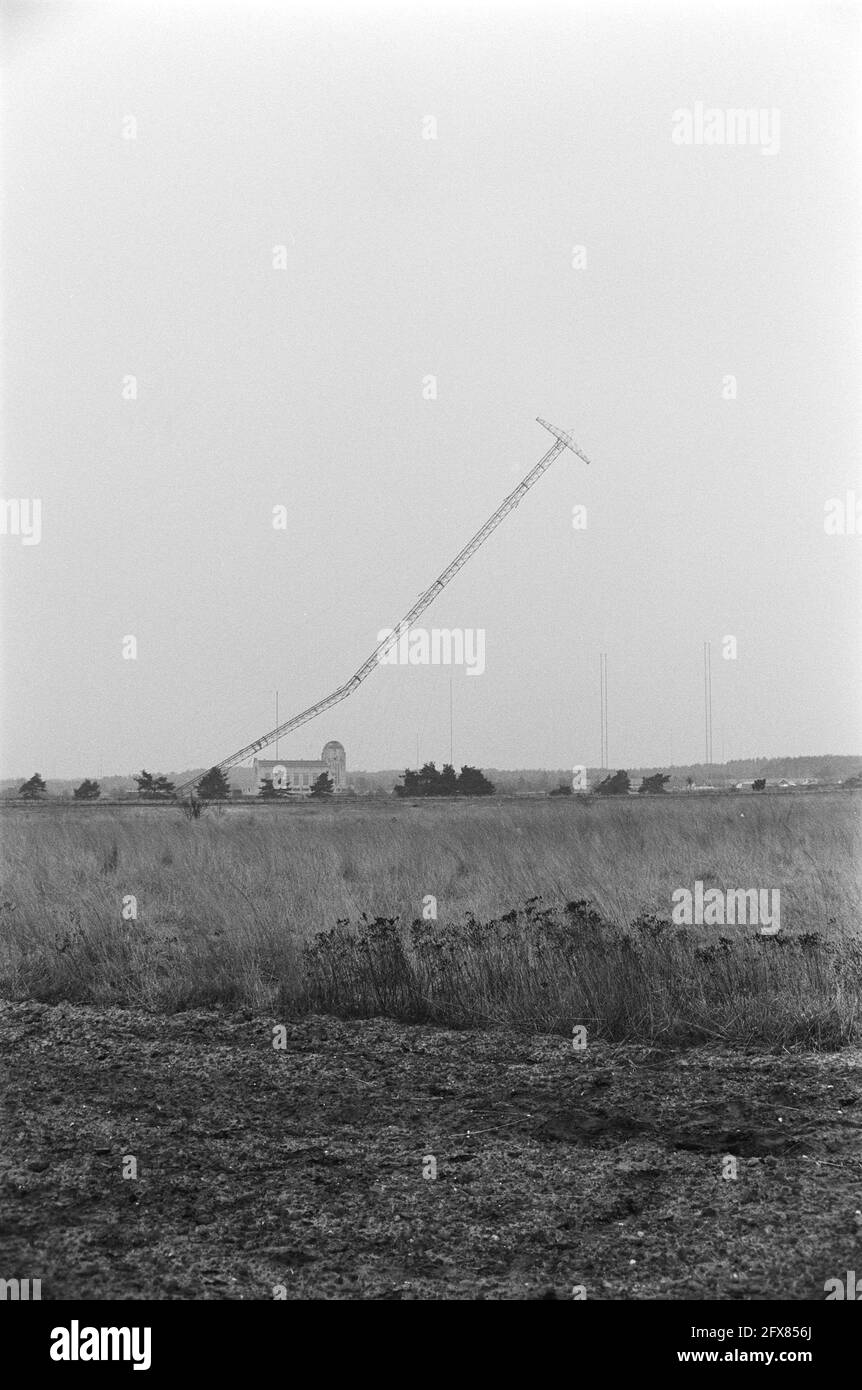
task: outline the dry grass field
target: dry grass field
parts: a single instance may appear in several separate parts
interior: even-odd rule
[[[627,799],[621,802],[583,799],[394,803],[387,800],[210,810],[193,822],[178,808],[6,810],[3,820],[0,987],[7,997],[128,1005],[167,1011],[224,1003],[271,1009],[292,1018],[313,1011],[464,1027],[507,1026],[542,1032],[569,1032],[576,1023],[609,1040],[716,1041],[833,1047],[852,1040],[858,1028],[862,960],[859,797],[836,792],[810,796]],[[672,892],[698,881],[707,888],[780,890],[782,931],[763,938],[756,926],[672,925]]]

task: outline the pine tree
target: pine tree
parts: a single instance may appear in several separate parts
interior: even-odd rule
[[[439,794],[449,796],[456,795],[458,791],[458,779],[454,767],[450,764],[444,764],[440,775]]]
[[[492,795],[495,790],[494,784],[489,781],[478,768],[463,765],[457,780],[459,792],[466,795]]]
[[[224,771],[217,766],[213,766],[201,779],[197,788],[197,795],[203,801],[218,801],[230,799],[230,788],[228,778]]]
[[[47,790],[46,785],[40,774],[36,773],[19,788],[19,796],[25,799],[36,799],[45,795]]]
[[[169,800],[175,795],[175,785],[163,775],[156,776],[142,769],[142,773],[134,778],[138,787],[138,793],[142,798],[152,800]]]
[[[441,775],[433,761],[425,763],[418,773],[419,785],[419,796],[434,796],[440,794],[440,787]]]
[[[394,794],[399,797],[416,796],[420,794],[419,787],[419,774],[414,770],[407,768],[402,776],[402,784],[394,787]]]
[[[652,776],[643,778],[641,785],[638,790],[640,794],[657,794],[665,792],[665,783],[670,780],[668,774],[657,773]]]
[[[73,790],[74,799],[82,801],[94,800],[99,798],[101,791],[100,785],[98,781],[85,778],[79,786]]]
[[[608,776],[595,787],[596,792],[603,795],[614,795],[627,794],[630,788],[630,780],[627,772],[622,770]]]

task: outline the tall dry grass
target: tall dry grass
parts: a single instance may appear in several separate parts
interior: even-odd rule
[[[816,796],[685,798],[608,802],[578,799],[400,804],[390,802],[236,808],[188,822],[178,809],[6,811],[0,824],[0,989],[12,996],[132,1003],[158,1010],[224,1001],[286,1011],[376,1012],[455,1024],[506,1023],[528,1028],[569,1029],[579,1021],[608,1037],[705,1037],[830,1045],[855,1035],[860,993],[860,800],[839,792]],[[662,928],[676,887],[779,888],[783,931],[769,941],[752,928]],[[422,923],[423,900],[436,898],[438,921]],[[138,918],[124,921],[123,903],[133,894]],[[590,909],[565,909],[586,900]]]

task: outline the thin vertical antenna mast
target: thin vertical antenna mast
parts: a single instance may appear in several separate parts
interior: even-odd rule
[[[610,772],[609,745],[608,722],[608,676],[607,653],[605,653],[605,697],[604,701],[605,715],[605,754],[606,766]]]
[[[706,763],[708,767],[712,765],[713,753],[712,724],[711,658],[711,645],[708,641],[703,643],[704,684],[704,706]]]
[[[607,686],[607,653],[600,653],[600,660],[601,721],[601,766],[603,770],[609,770],[608,731]]]
[[[705,762],[708,767],[709,761],[708,734],[707,695],[706,656],[706,642],[704,641],[702,645],[703,677],[704,720],[705,754]]]
[[[605,772],[605,656],[599,651],[599,719],[601,719],[601,732],[599,736],[601,743],[599,747],[599,769]]]
[[[450,721],[450,766],[454,767],[454,733],[453,710],[453,680],[450,675],[449,705]]]
[[[275,693],[275,708],[276,728],[278,728],[279,721],[278,704],[278,690]],[[278,759],[278,739],[276,736],[275,747],[275,758]]]
[[[712,765],[714,759],[713,740],[712,695],[711,670],[711,643],[707,642],[707,668],[708,690],[708,715],[709,737],[709,751],[710,765]]]

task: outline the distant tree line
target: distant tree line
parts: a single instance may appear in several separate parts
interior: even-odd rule
[[[627,771],[620,770],[613,774],[609,774],[600,782],[595,785],[591,790],[600,795],[627,795],[631,789],[630,778]],[[656,773],[650,776],[643,777],[637,793],[647,795],[663,794],[666,790],[665,785],[670,779],[669,774]],[[562,782],[549,792],[550,796],[569,796],[574,793],[570,783]]]
[[[425,764],[418,772],[407,768],[401,776],[401,784],[394,788],[395,794],[401,797],[473,795],[488,795],[498,790],[506,794],[544,793],[555,797],[572,795],[571,779],[562,780],[559,773],[539,771],[493,773],[497,782],[491,782],[479,769],[464,765],[459,776],[448,763],[439,772],[433,762]],[[231,800],[232,796],[227,774],[216,765],[201,776],[195,793],[201,804]],[[150,801],[172,801],[175,796],[175,785],[167,777],[144,771],[133,777],[139,798]],[[594,783],[589,790],[600,795],[624,795],[632,789],[628,771],[619,770]],[[383,793],[391,787],[393,772],[376,774],[354,774],[356,789],[361,793]],[[45,780],[37,771],[17,788],[17,794],[22,800],[35,801],[50,797]],[[83,803],[96,801],[103,793],[102,784],[97,779],[86,778],[71,791],[75,801]],[[651,795],[665,793],[670,774],[658,772],[649,775],[643,774],[638,794]],[[332,778],[325,771],[316,779],[310,794],[316,798],[334,795]],[[265,779],[258,794],[264,799],[291,797],[290,789],[273,787],[271,779]],[[128,794],[123,778],[108,777],[104,794],[124,799]],[[844,765],[850,762],[849,758],[827,760],[810,758],[785,760],[784,765],[797,762],[803,771],[819,763]],[[849,789],[862,789],[862,771],[856,771],[836,784]],[[751,785],[754,792],[765,791],[768,783],[761,766],[761,775],[753,778]],[[72,783],[61,781],[54,788],[51,798],[68,796]],[[685,781],[688,790],[696,790],[695,776],[687,775]],[[560,785],[550,785],[555,775]]]
[[[463,764],[460,774],[456,774],[452,764],[445,764],[439,771],[434,762],[428,762],[419,770],[406,769],[399,784],[392,789],[397,797],[471,796],[492,795],[496,787],[483,774],[480,769]]]

